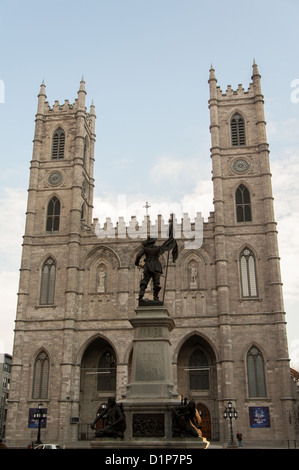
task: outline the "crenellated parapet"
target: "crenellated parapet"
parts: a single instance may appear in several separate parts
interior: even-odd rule
[[[254,60],[253,66],[253,70],[252,81],[246,90],[242,84],[238,84],[238,89],[234,90],[231,85],[227,85],[225,93],[222,91],[221,87],[216,85],[217,81],[215,74],[215,70],[211,64],[209,79],[211,93],[209,98],[218,100],[225,104],[226,101],[236,100],[240,101],[243,98],[247,100],[255,97],[261,94],[260,85],[260,76],[257,65]]]
[[[254,88],[253,83],[250,83],[247,90],[246,91],[242,85],[243,84],[238,84],[238,89],[234,90],[231,85],[227,85],[226,91],[224,93],[219,85],[216,87],[217,93],[217,99],[226,99],[230,100],[235,98],[239,99],[243,97],[247,99],[255,96],[255,92]]]
[[[47,97],[45,92],[46,86],[43,80],[40,90],[38,106],[37,117],[41,117],[41,116],[45,119],[50,118],[54,118],[58,120],[63,119],[70,115],[74,116],[79,112],[83,112],[87,121],[92,132],[94,132],[95,117],[95,109],[93,101],[91,102],[89,113],[85,105],[85,96],[86,98],[85,82],[83,76],[80,83],[80,87],[78,91],[78,99],[77,97],[72,104],[68,99],[64,99],[64,103],[61,103],[57,100],[55,100],[53,106],[50,105],[49,101],[45,101]]]
[[[161,239],[166,239],[169,235],[169,222],[164,220],[162,215],[158,215],[155,221],[152,221],[149,216],[145,216],[141,222],[138,222],[136,217],[132,216],[130,221],[126,224],[124,217],[120,217],[114,224],[110,218],[106,218],[105,222],[101,224],[97,218],[93,220],[92,230],[99,239],[146,239],[148,236]],[[185,248],[191,248],[195,249],[201,247],[203,240],[204,218],[199,211],[192,221],[187,213],[184,213],[180,221],[174,216],[173,221],[173,234],[174,238],[185,240]]]

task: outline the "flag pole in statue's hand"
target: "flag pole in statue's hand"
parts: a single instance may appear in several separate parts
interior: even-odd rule
[[[170,216],[169,223],[168,235],[168,239],[163,246],[168,245],[167,263],[166,267],[165,278],[163,295],[163,299],[162,302],[164,303],[165,294],[166,288],[167,277],[169,260],[170,250],[171,248],[172,250],[173,263],[177,258],[178,254],[178,250],[176,241],[173,236],[173,212]]]

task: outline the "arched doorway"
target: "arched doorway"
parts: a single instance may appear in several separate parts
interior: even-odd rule
[[[202,430],[203,436],[209,439],[215,440],[219,439],[219,422],[217,400],[218,394],[217,385],[216,356],[214,350],[207,340],[195,332],[185,340],[180,349],[178,354],[177,385],[178,394],[183,398],[190,400],[194,400],[199,411],[201,411],[202,425]]]
[[[209,441],[212,437],[211,430],[211,417],[210,412],[207,406],[200,402],[196,404],[197,411],[198,410],[201,417],[201,426],[202,436],[208,439]]]
[[[109,397],[116,395],[116,371],[117,363],[116,354],[111,344],[104,338],[98,337],[87,347],[83,355],[81,363],[80,401],[80,414],[79,439],[91,439],[94,435],[94,431],[91,431],[90,424],[95,418],[99,408],[107,402]]]

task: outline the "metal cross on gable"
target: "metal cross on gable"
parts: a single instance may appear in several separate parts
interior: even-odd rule
[[[151,206],[147,203],[149,202],[146,202],[145,206],[143,206],[146,210],[146,216],[148,216],[148,210]]]

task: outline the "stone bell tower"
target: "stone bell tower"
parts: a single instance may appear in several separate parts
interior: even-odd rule
[[[82,76],[77,100],[72,104],[67,100],[61,105],[57,100],[51,108],[46,100],[45,83],[41,85],[38,101],[29,183],[25,230],[21,263],[13,357],[12,382],[10,397],[10,429],[20,429],[27,428],[28,414],[28,406],[34,408],[38,403],[36,399],[43,400],[55,397],[55,413],[63,413],[64,402],[69,395],[73,375],[68,364],[72,363],[73,353],[73,328],[78,307],[79,287],[79,264],[82,236],[90,231],[92,220],[94,178],[95,110],[93,102],[88,113],[85,106],[86,93],[84,80]],[[38,367],[49,368],[52,358],[52,371],[59,364],[55,381],[58,385],[55,392],[42,392],[48,388],[49,375],[39,390],[35,390],[35,374],[41,373]],[[49,354],[50,346],[57,341],[58,364],[53,368],[53,352]],[[47,366],[39,359],[39,350],[47,357]],[[30,369],[34,357],[38,365],[35,372]],[[11,438],[19,439],[15,432]]]
[[[237,399],[241,385],[236,373],[238,358],[246,356],[243,345],[252,343],[263,349],[267,358],[267,370],[275,372],[280,378],[274,385],[270,379],[260,390],[247,392],[249,397],[274,396],[280,400],[273,399],[273,407],[280,410],[281,416],[285,417],[292,413],[291,393],[290,389],[288,352],[277,236],[277,226],[274,213],[269,156],[269,147],[266,135],[266,125],[264,113],[264,101],[261,89],[261,78],[255,60],[253,66],[252,81],[246,91],[240,84],[235,92],[229,84],[225,93],[218,87],[213,65],[209,77],[210,97],[209,103],[210,113],[211,151],[214,197],[215,221],[215,268],[221,348],[221,367],[223,376],[222,395],[225,399]],[[286,421],[283,426],[287,429],[288,425]]]

